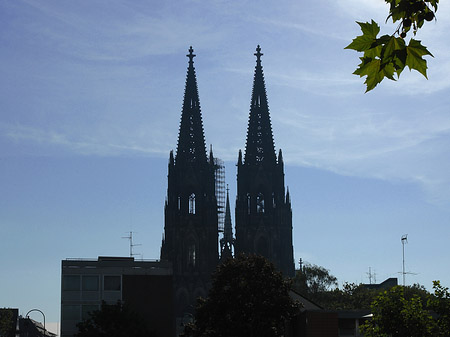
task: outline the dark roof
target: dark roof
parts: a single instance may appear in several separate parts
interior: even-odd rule
[[[302,310],[322,310],[324,309],[320,306],[309,300],[303,296],[292,290],[290,290],[289,294],[291,298],[292,299],[301,303],[303,306]]]

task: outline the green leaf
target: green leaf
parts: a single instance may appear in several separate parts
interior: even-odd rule
[[[375,39],[380,30],[380,28],[376,22],[375,22],[372,18],[371,23],[365,22],[367,23],[357,22],[360,26],[363,33],[363,35],[369,36]]]
[[[406,48],[407,57],[406,58],[406,64],[410,69],[410,70],[414,69],[418,71],[427,79],[426,69],[427,71],[427,64],[426,60],[421,57],[427,55],[433,56],[427,49],[426,47],[421,44],[421,41],[411,39],[409,44]]]
[[[361,52],[373,48],[377,46],[377,42],[376,37],[380,30],[380,28],[377,23],[373,21],[369,23],[356,22],[360,25],[363,35],[358,36],[354,39],[352,41],[345,49],[352,49]]]
[[[396,71],[396,70],[393,63],[388,63],[384,65],[381,70],[384,77],[386,77],[391,80],[395,81],[395,79],[393,76]]]
[[[393,36],[390,36],[389,39],[385,45],[383,49],[382,55],[383,59],[385,58],[389,58],[393,57],[395,52],[399,50],[405,49],[405,44],[403,39],[401,38],[397,38]]]
[[[360,77],[367,76],[365,82],[364,82],[367,86],[366,92],[372,90],[376,85],[382,81],[385,75],[383,71],[380,72],[380,59],[375,59],[363,58],[359,68],[353,73],[360,76]]]
[[[369,36],[362,35],[357,37],[344,49],[352,49],[360,52],[365,51],[372,48],[373,43],[377,40]]]

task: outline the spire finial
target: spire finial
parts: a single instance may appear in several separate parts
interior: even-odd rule
[[[261,51],[260,45],[257,45],[256,51],[257,52],[253,54],[257,57],[257,63],[260,64],[261,62],[261,56],[263,56],[263,52],[262,54]]]
[[[185,55],[189,58],[189,65],[193,65],[193,58],[197,55],[193,54],[194,51],[191,45],[188,51],[189,51],[189,54]]]

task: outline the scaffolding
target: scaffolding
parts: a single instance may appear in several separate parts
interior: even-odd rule
[[[218,158],[214,158],[215,172],[215,191],[217,203],[218,217],[218,228],[219,232],[224,232],[225,210],[226,197],[225,178],[225,169],[224,162]]]

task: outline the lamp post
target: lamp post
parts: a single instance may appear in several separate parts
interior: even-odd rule
[[[44,331],[43,336],[45,337],[46,333],[45,317],[44,313],[41,310],[37,309],[32,309],[27,312],[26,317],[27,318],[29,319],[29,313],[34,312],[32,311],[37,311],[41,313],[43,315],[44,327]]]

